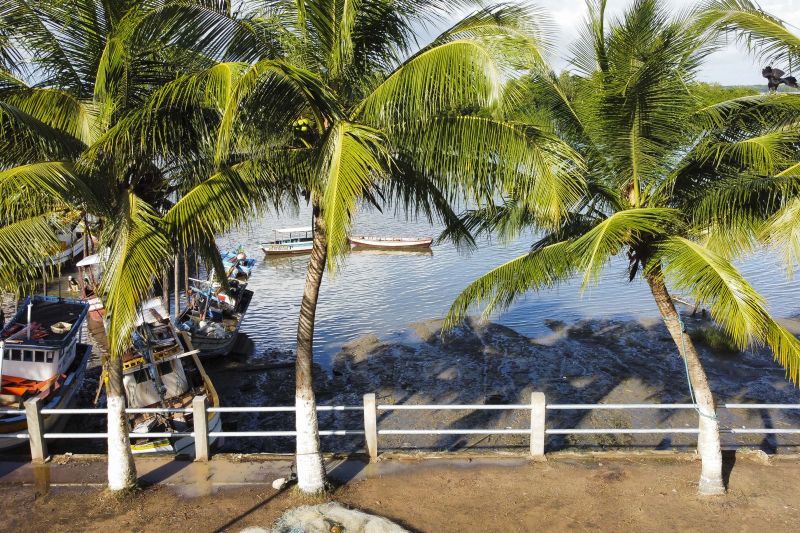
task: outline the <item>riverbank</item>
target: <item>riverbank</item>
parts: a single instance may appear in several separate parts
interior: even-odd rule
[[[729,492],[724,497],[700,498],[695,494],[700,462],[683,457],[567,455],[554,456],[544,464],[519,459],[390,460],[367,466],[358,462],[328,463],[333,475],[339,470],[338,485],[323,501],[330,500],[388,518],[412,531],[429,532],[495,531],[499,532],[581,530],[634,531],[692,530],[697,531],[742,530],[795,531],[799,507],[791,498],[800,470],[797,459],[774,459],[771,465],[745,455],[728,458]],[[286,461],[244,462],[219,457],[209,464],[183,463],[157,458],[137,459],[140,472],[156,483],[123,499],[110,498],[99,486],[77,485],[101,477],[105,464],[68,459],[64,465],[51,465],[50,487],[38,486],[19,469],[8,472],[7,464],[0,463],[6,474],[0,477],[0,497],[4,502],[4,529],[22,532],[110,530],[139,531],[240,531],[248,526],[268,527],[287,509],[310,501],[290,489],[279,491],[270,487],[273,478],[285,473]]]
[[[548,320],[549,334],[531,338],[499,324],[472,321],[443,337],[438,319],[414,324],[402,339],[385,340],[371,334],[344,345],[334,359],[330,374],[317,367],[314,385],[320,405],[361,405],[363,393],[376,393],[380,404],[529,404],[532,391],[545,392],[548,403],[687,403],[691,402],[683,363],[661,320],[585,320],[570,324]],[[699,342],[698,348],[718,403],[800,403],[800,390],[785,379],[785,374],[766,349],[735,353],[717,352]],[[207,363],[224,405],[294,405],[294,371],[291,352],[269,352],[262,355],[214,361]],[[378,422],[380,429],[529,428],[529,411],[428,411],[406,410],[381,412]],[[548,428],[697,428],[697,412],[686,410],[589,411],[547,411]],[[498,435],[494,436],[385,436],[380,437],[381,450],[437,450],[524,449],[529,445],[527,436]],[[669,435],[576,435],[548,437],[548,449],[630,447],[658,449],[685,449],[695,446],[693,434]],[[761,409],[720,411],[722,427],[800,428],[800,410]],[[294,424],[291,413],[225,415],[225,430],[292,429]],[[794,451],[800,444],[799,435],[724,435],[722,445],[758,447],[770,453]],[[232,439],[225,444],[228,451],[292,451],[293,441],[289,438],[266,441]],[[321,429],[359,429],[363,423],[360,412],[320,412]],[[322,437],[325,451],[346,451],[360,448],[359,437]],[[685,317],[689,336],[710,324],[701,317]],[[251,370],[271,363],[270,369]]]

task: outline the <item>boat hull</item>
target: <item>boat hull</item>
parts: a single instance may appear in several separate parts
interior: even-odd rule
[[[44,405],[43,409],[54,409],[71,408],[84,382],[87,364],[91,355],[92,346],[78,343],[76,347],[77,353],[70,374],[51,400]],[[9,449],[28,444],[28,438],[4,437],[3,435],[27,432],[27,421],[24,413],[16,416],[0,419],[0,450]],[[59,432],[64,428],[69,419],[69,415],[42,415],[45,433]]]
[[[195,443],[193,437],[188,437],[166,438],[140,444],[136,444],[135,433],[131,433],[131,449],[133,454],[140,455],[156,453],[170,453],[178,455],[195,455]],[[208,424],[208,432],[222,432],[222,425],[220,413],[209,413]],[[209,437],[209,446],[216,449],[222,445],[222,439],[217,437]]]
[[[234,330],[229,332],[222,338],[211,337],[193,332],[190,333],[190,338],[193,348],[199,351],[200,358],[211,358],[229,355],[235,344],[243,321],[253,295],[253,291],[245,290],[242,294],[239,304],[239,311],[242,317]]]
[[[350,241],[353,247],[392,249],[415,248],[429,248],[432,244],[432,238],[413,239],[405,238],[391,238],[365,237],[351,237]]]
[[[266,256],[292,255],[312,253],[313,242],[310,240],[306,242],[288,243],[283,244],[279,243],[266,243],[261,245],[262,250]]]

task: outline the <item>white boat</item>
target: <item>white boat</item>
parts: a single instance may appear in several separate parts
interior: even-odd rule
[[[103,301],[98,296],[100,282],[102,275],[102,266],[103,258],[98,254],[92,254],[82,259],[75,264],[78,269],[78,280],[73,280],[70,275],[70,284],[69,291],[79,293],[81,298],[89,304],[89,319],[102,322],[105,313]]]
[[[50,257],[50,263],[54,265],[60,265],[82,255],[85,248],[83,224],[79,224],[69,229],[62,230],[57,236],[60,244],[60,251]]]
[[[350,240],[352,247],[385,248],[395,249],[398,248],[427,248],[431,246],[433,239],[429,237],[419,237],[415,238],[397,237],[361,236],[351,236]]]
[[[91,347],[78,342],[82,325],[89,307],[80,300],[41,296],[34,296],[26,302],[0,332],[0,407],[13,410],[24,409],[24,401],[34,397],[39,397],[43,409],[68,408],[72,406],[84,381],[86,366],[91,353]],[[28,440],[7,436],[26,432],[27,424],[25,414],[0,415],[0,450],[26,444]],[[43,421],[45,433],[59,432],[68,420],[68,415],[44,414]]]
[[[267,256],[280,255],[310,253],[312,249],[313,241],[313,228],[309,227],[294,227],[274,230],[275,234],[275,240],[261,243],[261,248]],[[278,237],[283,235],[283,239]]]
[[[128,408],[155,408],[162,407],[174,409],[191,408],[193,397],[206,394],[210,407],[219,407],[219,398],[197,355],[197,350],[187,350],[182,343],[165,310],[158,299],[152,299],[144,304],[139,322],[135,331],[133,347],[123,356],[123,381]],[[131,449],[134,454],[165,452],[194,455],[194,438],[185,436],[136,438],[136,433],[187,433],[193,431],[192,413],[177,412],[168,414],[142,413],[131,415]],[[221,431],[220,413],[208,413],[208,431]],[[210,445],[219,444],[213,436],[209,441]]]

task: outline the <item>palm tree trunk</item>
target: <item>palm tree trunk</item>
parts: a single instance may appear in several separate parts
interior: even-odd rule
[[[327,247],[325,230],[318,199],[313,201],[313,216],[314,234],[311,258],[308,266],[297,331],[296,376],[296,460],[298,483],[300,490],[307,493],[316,493],[325,489],[325,471],[320,449],[316,403],[313,387],[312,365],[313,361],[313,342],[316,308],[327,257]]]
[[[690,337],[682,329],[678,313],[662,278],[659,269],[647,276],[647,281],[666,326],[679,351],[686,361],[699,412],[698,452],[702,461],[699,489],[700,495],[713,495],[725,493],[722,475],[722,457],[718,423],[716,417],[715,402],[706,376],[696,350]]]
[[[168,315],[170,310],[169,287],[169,269],[166,267],[162,274],[161,289],[162,287],[162,304]]]
[[[137,478],[134,460],[130,446],[128,422],[124,409],[126,402],[124,392],[122,361],[122,357],[115,357],[108,360],[107,364],[108,386],[107,394],[108,422],[107,440],[108,444],[108,485],[110,490],[115,491],[127,490],[135,486]]]

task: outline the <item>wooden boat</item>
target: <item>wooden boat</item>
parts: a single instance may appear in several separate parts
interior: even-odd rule
[[[234,279],[230,281],[230,291],[224,292],[218,284],[209,281],[191,280],[200,286],[193,286],[190,291],[191,295],[187,307],[180,315],[177,322],[180,329],[190,335],[192,345],[198,350],[201,357],[214,357],[227,355],[233,347],[253,295],[252,291],[246,289],[246,284]]]
[[[261,243],[261,248],[267,256],[310,253],[313,245],[313,229],[310,227],[297,227],[293,228],[275,229],[275,240],[267,242]],[[283,235],[286,237],[278,239],[279,235]]]
[[[206,395],[210,406],[219,407],[219,398],[197,355],[197,349],[188,349],[182,342],[167,313],[158,299],[152,299],[143,306],[141,317],[133,335],[133,345],[123,357],[123,380],[128,408],[190,408],[194,397],[200,395]],[[190,437],[158,437],[136,438],[136,433],[185,433],[193,431],[192,413],[139,413],[130,416],[132,453],[137,454],[164,452],[194,455],[194,439]],[[219,413],[208,413],[208,431],[221,431],[221,418]],[[210,437],[210,444],[218,444],[215,437]]]
[[[252,271],[256,264],[256,260],[252,258],[248,258],[243,248],[240,247],[235,250],[226,252],[222,256],[222,262],[226,269],[228,279],[247,279],[251,275]]]
[[[0,332],[0,409],[24,409],[24,401],[34,397],[39,397],[43,408],[50,409],[71,407],[84,381],[86,367],[91,353],[91,347],[79,342],[82,325],[88,312],[88,304],[76,299],[62,299],[55,297],[35,296],[26,300],[17,313]],[[2,435],[24,433],[28,425],[24,414],[0,415],[0,449],[26,444],[27,440]],[[68,415],[43,415],[45,432],[59,432],[68,420]]]
[[[71,275],[69,279],[69,291],[79,293],[81,298],[89,304],[89,316],[90,320],[102,322],[104,317],[105,311],[103,303],[99,296],[99,290],[100,280],[102,276],[102,259],[99,254],[92,254],[82,259],[75,264],[78,269],[78,280],[73,280]]]
[[[351,235],[350,240],[352,247],[383,248],[395,249],[402,248],[427,248],[431,246],[433,239],[428,237],[415,238],[393,237],[361,236],[353,237]]]

